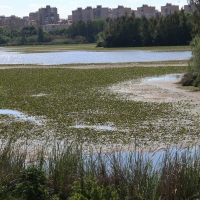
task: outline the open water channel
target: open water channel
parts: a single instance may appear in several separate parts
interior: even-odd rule
[[[70,64],[93,63],[113,63],[136,62],[143,62],[154,61],[177,60],[188,60],[191,56],[191,51],[179,52],[164,52],[142,51],[132,51],[134,50],[126,51],[101,52],[76,51],[66,52],[37,53],[26,54],[17,52],[9,52],[4,48],[0,48],[0,64],[29,64],[52,65]]]

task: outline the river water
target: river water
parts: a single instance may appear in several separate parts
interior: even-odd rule
[[[80,51],[62,52],[40,53],[35,53],[27,54],[16,52],[7,52],[5,48],[0,48],[0,64],[30,64],[53,65],[70,64],[93,63],[113,63],[136,62],[143,62],[154,61],[177,60],[185,60],[189,59],[192,55],[190,51],[180,52],[164,52],[142,51],[125,51],[103,52],[96,52]]]

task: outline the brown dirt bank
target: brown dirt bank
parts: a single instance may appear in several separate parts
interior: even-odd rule
[[[186,66],[188,65],[188,61],[186,60],[175,60],[173,61],[165,61],[147,62],[142,62],[124,63],[108,63],[100,64],[102,63],[90,64],[75,64],[57,65],[16,65],[5,65],[1,64],[0,67],[0,69],[6,69],[25,68],[62,68],[81,69],[98,69],[115,68],[134,67],[152,67],[177,66]]]

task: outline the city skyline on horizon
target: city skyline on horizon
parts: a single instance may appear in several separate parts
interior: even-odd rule
[[[97,5],[101,5],[104,7],[115,8],[119,6],[117,5],[122,5],[125,7],[131,7],[134,11],[135,9],[136,11],[137,7],[141,7],[144,3],[150,6],[155,6],[157,10],[161,11],[160,10],[160,7],[166,5],[166,3],[170,3],[174,5],[179,5],[179,8],[183,7],[183,6],[188,4],[186,0],[171,1],[167,0],[152,0],[150,4],[146,2],[148,0],[127,0],[123,1],[119,0],[116,0],[115,3],[108,3],[108,1],[103,0],[99,1],[97,0],[95,1],[89,0],[85,3],[79,0],[71,1],[67,3],[63,0],[60,0],[55,3],[55,1],[53,0],[45,0],[42,2],[46,2],[41,4],[39,0],[35,0],[33,4],[31,0],[20,0],[21,3],[17,2],[13,2],[13,0],[7,0],[7,2],[5,3],[0,2],[0,16],[3,15],[7,16],[14,15],[19,17],[28,16],[30,12],[34,12],[38,11],[38,9],[42,7],[46,7],[46,5],[50,5],[52,7],[57,7],[60,18],[67,18],[67,16],[72,14],[72,10],[76,10],[79,7],[85,8],[88,6],[96,7]]]

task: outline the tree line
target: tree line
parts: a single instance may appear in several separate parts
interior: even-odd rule
[[[146,17],[138,18],[133,15],[129,16],[125,15],[115,19],[108,19],[106,20],[102,19],[90,20],[86,22],[81,20],[73,24],[67,29],[59,29],[49,32],[45,32],[41,29],[33,26],[24,28],[20,30],[15,29],[9,30],[0,28],[0,45],[5,44],[15,45],[48,43],[49,44],[64,43],[62,44],[73,43],[93,43],[97,42],[97,46],[108,47],[123,47],[146,46],[160,46],[185,45],[189,44],[192,39],[192,35],[194,31],[193,24],[193,15],[182,10],[166,16],[157,15],[148,19]]]
[[[25,27],[20,30],[18,29],[13,29],[9,30],[4,28],[0,28],[0,45],[14,45],[35,44],[45,44],[43,43],[51,44],[64,43],[62,44],[73,43],[95,43],[97,39],[98,33],[103,31],[103,30],[106,25],[106,21],[102,19],[99,19],[95,20],[90,20],[86,22],[82,21],[82,20],[77,22],[77,23],[72,24],[69,28],[55,29],[54,31],[46,32],[44,31],[40,28],[36,28],[35,26]]]
[[[116,19],[110,20],[107,27],[103,31],[98,45],[106,47],[123,47],[146,46],[168,46],[181,45],[185,45],[189,44],[192,38],[192,15],[181,10],[180,12],[175,12],[172,14],[166,16],[162,16],[158,15],[154,17],[147,19],[146,17],[138,18],[133,15],[129,17],[130,16],[123,16]]]

